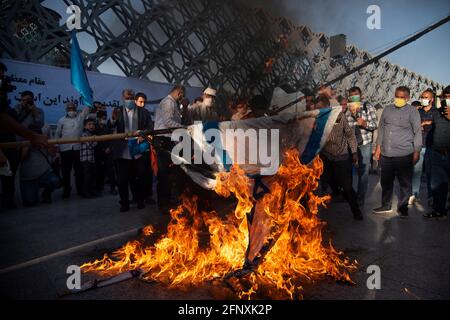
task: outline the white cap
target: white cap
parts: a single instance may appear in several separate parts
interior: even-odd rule
[[[203,94],[208,95],[214,96],[215,98],[216,94],[216,90],[215,90],[211,88],[206,88],[203,93]]]

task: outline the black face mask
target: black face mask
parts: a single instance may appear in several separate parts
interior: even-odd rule
[[[107,118],[107,112],[105,111],[100,111],[98,112],[97,113],[97,119],[106,118]]]

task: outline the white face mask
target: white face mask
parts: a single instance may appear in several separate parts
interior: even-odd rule
[[[77,112],[75,111],[71,111],[67,112],[68,117],[73,118],[75,118],[77,116]]]
[[[445,99],[446,103],[446,106],[449,107],[450,107],[450,99]]]
[[[211,107],[213,104],[213,99],[211,98],[205,98],[203,101],[203,106],[207,107]]]
[[[429,106],[430,102],[430,100],[428,99],[421,99],[421,105],[425,107],[428,106]]]

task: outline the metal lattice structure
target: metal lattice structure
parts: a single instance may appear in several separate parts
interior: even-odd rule
[[[369,54],[352,46],[347,46],[347,54],[338,60],[329,57],[329,37],[324,34],[316,34],[305,26],[297,26],[286,19],[274,17],[261,9],[250,8],[238,0],[165,0],[116,0],[102,1],[80,0],[63,0],[67,6],[73,4],[80,7],[82,14],[82,29],[78,34],[89,70],[104,72],[112,72],[130,77],[198,86],[212,86],[224,92],[244,93],[251,89],[269,95],[275,86],[287,85],[296,90],[306,87],[312,87],[331,79],[370,58]],[[16,1],[12,0],[1,0],[0,25],[1,57],[68,67],[70,51],[70,36],[63,18],[41,1],[37,0]],[[412,96],[417,97],[420,92],[429,87],[443,89],[443,85],[383,60],[360,71],[338,83],[336,87],[340,93],[355,84],[364,89],[366,98],[373,103],[385,104],[389,102],[397,85],[408,85],[412,90]]]

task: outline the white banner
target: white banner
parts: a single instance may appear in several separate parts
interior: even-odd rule
[[[60,68],[46,65],[36,64],[6,59],[1,60],[8,68],[7,75],[11,77],[12,84],[18,88],[9,95],[12,108],[20,102],[20,93],[27,90],[33,92],[35,96],[36,106],[43,109],[45,113],[45,121],[50,124],[56,124],[59,119],[65,115],[65,104],[70,101],[80,106],[80,96],[71,84],[70,77],[70,69]],[[108,108],[110,114],[113,108],[122,104],[121,97],[122,90],[126,88],[132,89],[136,92],[144,92],[147,96],[148,100],[157,100],[166,97],[173,85],[166,83],[161,83],[145,80],[117,76],[88,71],[87,74],[90,85],[94,93],[94,101],[99,101],[105,104]],[[191,101],[202,94],[202,88],[192,87],[186,87],[186,96]],[[152,113],[157,105],[148,105],[147,107]]]

